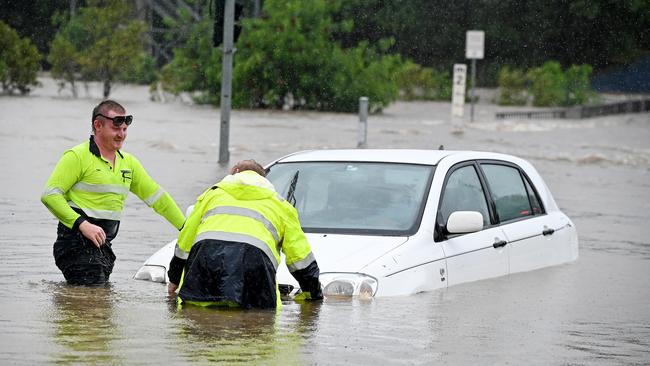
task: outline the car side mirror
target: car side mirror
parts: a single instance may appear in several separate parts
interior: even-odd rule
[[[185,212],[185,216],[186,218],[189,217],[194,208],[194,205],[189,205],[191,206],[188,206]]]
[[[446,228],[447,232],[451,234],[459,234],[475,232],[482,230],[483,226],[483,217],[481,213],[476,211],[456,211],[451,213],[447,221]]]

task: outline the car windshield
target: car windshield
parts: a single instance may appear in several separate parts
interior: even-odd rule
[[[314,233],[340,233],[386,235],[412,235],[418,228],[426,197],[434,170],[434,166],[394,163],[358,162],[299,162],[295,163],[279,163],[270,167],[267,177],[274,185],[277,191],[297,208],[303,231]]]

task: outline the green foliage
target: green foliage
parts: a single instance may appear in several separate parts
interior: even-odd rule
[[[284,1],[269,0],[264,2],[264,18],[244,20],[242,34],[238,43],[238,50],[233,78],[233,106],[241,107],[281,108],[285,107],[337,111],[355,111],[358,107],[358,97],[368,96],[371,110],[379,110],[395,99],[399,91],[393,76],[401,67],[401,57],[394,55],[381,55],[390,45],[390,41],[380,42],[379,50],[369,46],[367,42],[361,42],[357,46],[345,49],[331,39],[334,31],[344,31],[350,28],[350,22],[335,23],[331,15],[340,5],[335,1],[315,0],[307,3],[297,0]]]
[[[476,29],[485,30],[485,59],[479,62],[477,74],[479,85],[494,85],[497,80],[497,73],[501,66],[510,65],[525,69],[540,65],[550,59],[558,60],[562,65],[589,63],[597,70],[634,61],[650,49],[650,38],[647,33],[650,28],[650,0],[617,1],[605,0],[531,0],[522,2],[518,0],[454,1],[426,0],[345,0],[337,17],[354,20],[353,32],[337,34],[336,39],[341,41],[344,47],[366,40],[372,44],[381,38],[394,37],[396,42],[392,50],[420,65],[445,70],[450,69],[454,62],[464,59],[465,30]]]
[[[4,22],[0,21],[0,82],[4,91],[12,94],[16,89],[22,94],[26,94],[30,92],[30,87],[39,85],[37,78],[37,74],[40,69],[39,61],[42,57],[36,48],[29,39],[25,38],[21,39],[15,30],[8,26]]]
[[[566,71],[567,96],[566,105],[583,105],[595,99],[596,93],[591,88],[590,81],[589,79],[593,69],[591,65],[571,65]]]
[[[66,83],[69,83],[74,96],[77,97],[77,91],[75,82],[78,74],[81,70],[81,66],[78,61],[79,56],[74,46],[69,39],[65,37],[61,34],[57,34],[52,43],[50,52],[47,57],[48,62],[52,65],[51,74],[53,78],[61,80],[59,83],[61,89],[64,88]]]
[[[59,77],[68,82],[77,78],[84,80],[98,80],[104,83],[104,97],[108,97],[113,83],[117,81],[132,81],[138,78],[139,73],[146,79],[146,66],[148,62],[144,52],[146,29],[144,22],[134,20],[130,3],[124,0],[88,0],[88,6],[79,9],[78,14],[64,23],[53,41],[50,51],[51,56],[48,60]],[[68,56],[73,58],[67,61]]]
[[[431,68],[423,67],[408,60],[396,75],[396,79],[401,95],[401,99],[408,100],[450,100],[452,91],[452,81],[449,72],[439,72]]]
[[[500,93],[498,100],[498,104],[503,105],[525,105],[528,98],[526,87],[527,80],[526,75],[523,71],[516,69],[512,69],[505,65],[498,73],[498,82]]]
[[[540,67],[529,69],[524,75],[523,71],[505,66],[499,71],[499,85],[501,93],[498,102],[502,105],[526,105],[527,95],[532,95],[533,105],[541,107],[556,106],[569,106],[586,104],[594,100],[597,94],[591,89],[589,78],[593,68],[589,65],[572,65],[564,72],[558,61],[548,61]]]
[[[559,105],[564,103],[567,94],[566,79],[559,62],[555,61],[548,61],[541,66],[529,70],[527,75],[531,82],[531,93],[533,97],[533,106],[543,107]]]
[[[143,53],[140,60],[141,62],[135,66],[133,73],[128,73],[120,80],[125,82],[139,84],[150,84],[156,81],[158,77],[157,65],[155,59],[151,56],[145,53]]]
[[[162,68],[160,79],[161,85],[165,91],[177,94],[184,91],[193,92],[200,92],[199,96],[194,99],[200,103],[218,104],[220,96],[221,68],[221,49],[212,47],[212,26],[208,17],[204,17],[200,22],[192,23],[188,13],[181,13],[180,21],[167,20],[172,33],[186,35],[183,39],[178,40],[182,46],[174,49],[174,56],[171,62]]]

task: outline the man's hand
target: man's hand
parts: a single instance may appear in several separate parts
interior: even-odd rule
[[[98,248],[105,243],[106,239],[106,234],[102,228],[87,221],[83,221],[79,226],[79,230],[82,234],[85,237],[91,241]]]
[[[167,288],[169,296],[170,295],[174,295],[176,291],[178,288],[178,284],[175,284],[171,282],[169,282]]]

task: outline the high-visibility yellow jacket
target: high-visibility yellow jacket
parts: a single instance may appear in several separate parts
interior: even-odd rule
[[[41,200],[60,222],[68,228],[76,228],[84,219],[75,209],[80,210],[90,218],[106,220],[120,221],[125,199],[131,191],[179,230],[185,221],[183,213],[168,193],[163,190],[148,174],[136,158],[125,152],[117,151],[114,167],[102,156],[92,136],[89,140],[66,151],[57,164],[46,184]]]
[[[277,193],[270,182],[253,171],[245,171],[227,176],[215,186],[200,195],[179,236],[174,254],[181,259],[186,259],[193,245],[201,240],[210,239],[246,243],[261,249],[269,258],[276,269],[281,261],[280,252],[284,252],[287,266],[292,273],[307,267],[315,260],[308,242],[300,225],[296,209]]]
[[[223,301],[214,301],[210,298],[225,298],[227,305],[249,306],[241,296],[243,284],[238,274],[230,274],[224,269],[228,281],[218,281],[216,287],[196,282],[204,281],[200,275],[204,270],[192,268],[208,265],[221,266],[218,259],[215,263],[210,251],[203,251],[199,248],[192,259],[191,251],[194,245],[205,247],[205,243],[214,242],[227,242],[253,246],[260,249],[268,257],[276,272],[281,259],[280,253],[284,253],[287,267],[299,283],[307,299],[322,299],[322,292],[320,287],[318,266],[305,235],[300,225],[296,209],[276,192],[272,184],[265,178],[252,171],[245,171],[227,176],[215,186],[200,195],[179,236],[175,249],[175,254],[170,264],[170,282],[180,283],[179,300],[203,306],[218,304],[223,305]],[[277,283],[275,285],[276,308],[280,309],[281,303]],[[225,292],[241,294],[223,297]],[[181,278],[180,270],[183,266],[186,271]],[[260,273],[260,286],[265,277]],[[199,294],[196,289],[202,289]]]

